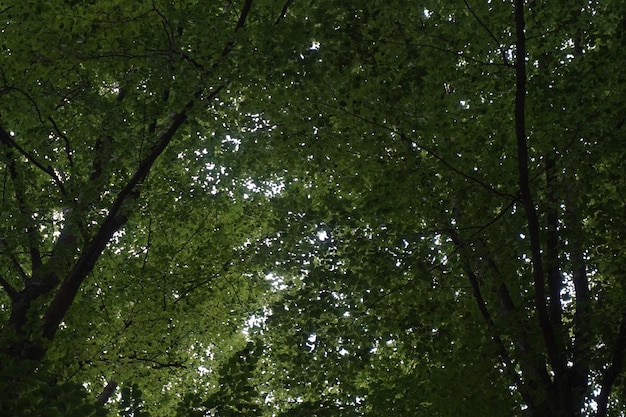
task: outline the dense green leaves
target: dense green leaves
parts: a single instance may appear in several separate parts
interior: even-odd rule
[[[25,415],[43,417],[70,416],[89,417],[102,417],[107,415],[107,411],[103,408],[101,404],[97,404],[95,397],[90,397],[81,384],[74,382],[56,380],[40,367],[35,373],[31,374],[29,364],[15,363],[9,358],[4,357],[2,370],[0,387],[2,394],[0,405],[0,412],[8,417],[19,417]]]
[[[451,415],[624,416],[624,355],[626,351],[623,184],[625,79],[623,75],[626,10],[621,1],[581,2],[559,5],[517,1],[388,1],[96,1],[7,2],[0,9],[0,188],[0,347],[3,382],[0,412],[10,415],[97,415],[105,411],[92,402],[111,380],[121,385],[109,399],[112,415],[308,416]]]

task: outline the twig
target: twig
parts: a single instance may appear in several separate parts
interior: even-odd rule
[[[65,150],[67,155],[70,166],[73,166],[73,158],[71,152],[71,147],[67,135],[60,130],[52,116],[47,117],[52,124],[54,129],[57,133],[64,141],[65,146]]]
[[[463,172],[447,161],[432,150],[425,146],[421,144],[410,141],[404,133],[399,133],[401,137],[404,141],[408,141],[413,143],[433,157],[447,168],[453,172],[470,181],[475,183],[479,185],[483,188],[496,195],[500,197],[503,197],[512,201],[520,201],[517,197],[511,194],[501,192],[496,189],[491,185],[481,180]]]

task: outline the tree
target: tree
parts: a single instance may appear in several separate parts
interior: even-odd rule
[[[305,28],[313,46],[302,53],[298,70],[275,74],[271,81],[286,76],[293,89],[278,107],[274,92],[268,101],[266,117],[277,127],[266,140],[273,154],[285,154],[299,162],[284,169],[295,178],[280,195],[285,212],[284,252],[292,251],[276,273],[288,277],[286,296],[269,307],[271,314],[262,330],[270,342],[268,363],[282,379],[266,388],[280,404],[292,402],[295,414],[316,404],[319,414],[358,415],[527,415],[538,416],[623,415],[623,363],[626,345],[626,322],[621,268],[623,205],[622,185],[624,81],[621,71],[624,7],[615,3],[580,2],[566,7],[519,1],[513,2],[425,2],[421,5],[344,3],[341,9],[318,3],[299,10],[312,21]]]
[[[93,2],[6,2],[2,7],[2,49],[0,145],[2,185],[0,280],[1,293],[0,369],[3,376],[2,413],[44,415],[67,412],[67,403],[47,388],[86,384],[96,393],[111,379],[132,388],[137,381],[154,386],[141,397],[153,405],[157,403],[150,395],[188,383],[184,376],[193,373],[210,348],[228,350],[248,308],[265,285],[252,265],[240,268],[249,245],[267,234],[264,186],[247,178],[233,177],[229,164],[238,144],[225,133],[246,122],[248,116],[235,114],[239,93],[229,80],[248,60],[246,26],[262,25],[266,18],[280,16],[280,10],[259,6],[251,19],[251,1],[223,4],[159,1],[136,4],[121,1]]]
[[[579,2],[565,6],[523,2],[381,2],[335,1],[146,2],[139,5],[112,0],[104,2],[11,2],[0,11],[3,21],[0,153],[3,164],[0,273],[2,326],[0,333],[3,413],[38,415],[104,413],[86,399],[83,384],[96,396],[106,383],[120,382],[119,413],[217,415],[235,414],[300,415],[521,415],[542,416],[623,415],[623,362],[626,346],[626,317],[622,271],[624,92],[622,44],[626,11],[621,2]]]

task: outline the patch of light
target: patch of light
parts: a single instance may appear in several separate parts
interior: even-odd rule
[[[264,309],[260,315],[252,314],[246,321],[244,328],[244,334],[248,334],[248,330],[254,327],[258,327],[264,324],[269,316],[271,316],[271,309]]]
[[[306,345],[310,350],[311,353],[315,348],[315,343],[317,339],[317,338],[316,334],[312,334],[308,337]]]
[[[285,281],[284,277],[270,273],[265,276],[265,277],[270,283],[270,284],[275,291],[280,291],[284,290],[288,287]]]
[[[249,179],[244,184],[247,189],[257,194],[261,193],[267,197],[275,197],[283,191],[285,187],[285,183],[280,179],[275,180],[277,181],[262,181],[260,182]]]
[[[227,134],[223,142],[233,145],[233,149],[234,151],[238,151],[241,144],[241,140],[239,139],[234,138]]]

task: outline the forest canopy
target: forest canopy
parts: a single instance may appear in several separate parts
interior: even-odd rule
[[[6,1],[0,4],[0,414],[4,416],[443,416],[616,417],[626,415],[626,242],[625,184],[626,134],[626,3],[615,0],[542,3],[533,0],[377,1],[286,0]]]

